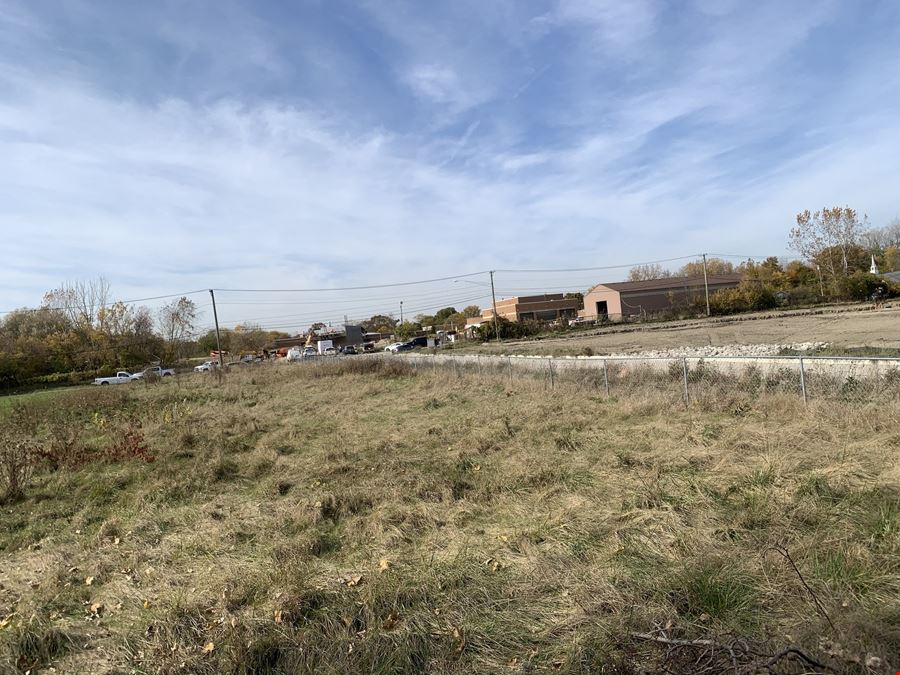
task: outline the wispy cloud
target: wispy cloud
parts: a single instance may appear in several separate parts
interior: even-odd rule
[[[226,2],[204,28],[203,13],[174,4],[99,14],[91,5],[70,4],[66,15],[38,11],[33,5],[9,3],[0,11],[0,35],[15,38],[0,46],[0,218],[6,264],[0,271],[4,307],[37,302],[43,291],[67,278],[106,274],[121,294],[141,296],[185,288],[330,286],[433,276],[504,266],[542,267],[617,263],[725,247],[739,253],[782,253],[793,212],[834,202],[852,203],[878,223],[895,216],[900,124],[892,113],[900,96],[897,8],[886,2],[867,12],[829,2],[802,7],[774,2],[722,5],[643,2],[495,3],[482,14],[475,0],[450,7],[416,3],[335,4],[329,13],[314,5],[266,14],[250,3]],[[102,28],[88,39],[69,29],[94,21]],[[309,38],[294,44],[292,30]]]

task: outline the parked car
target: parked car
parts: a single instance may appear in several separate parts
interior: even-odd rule
[[[93,385],[99,385],[122,384],[131,382],[134,376],[130,373],[125,371],[119,371],[115,376],[94,378]]]
[[[346,345],[340,349],[341,353],[345,355],[355,355],[358,353],[354,345]]]
[[[368,353],[373,352],[377,349],[375,349],[375,344],[371,342],[365,342],[362,347],[362,351]]]
[[[132,375],[131,377],[136,380],[145,378],[145,376],[155,376],[160,377],[171,376],[175,374],[174,369],[164,369],[160,366],[152,366]]]
[[[287,350],[285,357],[287,361],[297,361],[303,359],[303,349],[298,346],[294,346]]]
[[[194,372],[207,372],[212,370],[219,366],[217,361],[207,361],[203,363],[194,367]]]
[[[384,351],[392,352],[395,348],[403,343],[399,342],[395,342],[395,343],[388,344],[384,349]]]
[[[302,357],[305,358],[313,357],[317,356],[317,351],[315,347],[308,346],[304,348],[302,353]]]
[[[418,336],[413,338],[406,343],[411,345],[415,348],[416,347],[427,347],[428,342],[428,338],[424,336]]]
[[[335,347],[328,347],[324,350],[323,355],[329,356],[333,356],[337,354],[337,351]]]
[[[411,351],[415,349],[417,346],[409,342],[405,343],[402,343],[398,345],[393,349],[393,353],[398,353],[402,352]]]

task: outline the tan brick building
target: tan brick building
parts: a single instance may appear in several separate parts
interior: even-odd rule
[[[674,277],[642,281],[599,284],[590,289],[584,298],[584,308],[579,312],[579,316],[589,320],[595,320],[605,318],[616,320],[631,316],[652,315],[687,305],[696,300],[703,300],[705,293],[703,275],[687,277]],[[743,277],[738,273],[731,274],[709,275],[708,280],[710,294],[718,290],[737,287]]]
[[[514,322],[534,320],[543,321],[551,321],[563,318],[576,318],[580,304],[579,300],[575,298],[565,298],[562,293],[530,296],[521,296],[499,300],[496,304],[498,316]],[[481,321],[487,321],[493,319],[493,307],[488,307],[482,311]]]

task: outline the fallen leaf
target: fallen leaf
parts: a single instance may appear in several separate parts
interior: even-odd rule
[[[277,624],[281,624],[283,620],[282,610],[278,609],[280,610],[275,610],[274,615],[274,622]]]
[[[85,585],[90,586],[92,585],[95,578],[94,576],[87,576],[84,581]]]
[[[391,567],[391,563],[386,558],[382,558],[379,562],[379,571],[382,572],[387,571]]]
[[[400,616],[395,612],[391,612],[382,624],[382,628],[385,630],[390,630],[394,628],[400,620]]]
[[[150,601],[147,599],[145,599],[143,603],[143,608],[145,609],[149,609],[151,605]]]
[[[215,648],[215,646],[213,642],[208,642],[202,649],[203,653],[208,654],[212,652]]]
[[[99,602],[95,602],[90,605],[90,611],[92,615],[100,616],[104,609],[103,603]]]
[[[352,577],[347,580],[346,585],[349,587],[353,587],[357,586],[362,582],[363,578],[360,574]]]
[[[120,544],[120,539],[119,537],[115,537],[113,544],[117,546]]]

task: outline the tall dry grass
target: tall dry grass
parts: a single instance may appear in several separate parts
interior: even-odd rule
[[[652,387],[612,400],[585,383],[508,379],[498,374],[413,371],[399,360],[340,359],[308,367],[262,367],[216,379],[198,376],[66,404],[87,457],[112,443],[119,430],[138,424],[156,462],[123,458],[41,468],[24,500],[6,508],[0,529],[1,641],[0,671],[52,666],[60,673],[130,669],[140,672],[716,672],[755,672],[771,659],[773,673],[811,669],[788,645],[834,672],[890,672],[900,641],[898,563],[900,522],[898,405],[871,407],[802,402],[791,396],[741,397],[740,392],[684,407]],[[49,443],[49,426],[38,424],[33,437]]]

